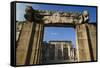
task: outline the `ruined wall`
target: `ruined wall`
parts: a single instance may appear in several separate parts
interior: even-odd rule
[[[16,65],[32,64],[40,64],[41,63],[40,59],[41,61],[41,43],[43,28],[43,24],[34,24],[34,22],[28,22],[26,21],[23,25],[20,35],[19,40],[17,41],[16,56]]]
[[[39,22],[35,21],[34,17],[34,13],[31,11],[33,11],[32,7],[28,6],[25,11],[26,13],[24,16],[26,20],[23,24],[20,34],[19,38],[17,42],[16,53],[16,65],[27,65],[36,64],[40,64],[41,63],[40,59],[41,61],[41,42],[42,38],[43,26],[43,22],[41,21]]]

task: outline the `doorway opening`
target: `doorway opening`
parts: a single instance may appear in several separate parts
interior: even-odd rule
[[[43,63],[63,63],[70,62],[74,62],[76,57],[76,38],[75,29],[72,27],[59,27],[49,26],[51,27],[45,26],[44,29],[43,40],[42,44],[43,50],[42,48],[43,53],[42,51],[43,54],[43,58],[42,59]]]

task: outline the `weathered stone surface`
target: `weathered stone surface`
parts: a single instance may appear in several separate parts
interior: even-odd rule
[[[34,11],[32,7],[33,6],[27,6],[25,10],[26,14],[24,16],[26,20],[32,22],[34,18],[34,14],[33,11]]]
[[[96,24],[87,24],[87,29],[88,27],[87,31],[88,29],[88,36],[90,44],[89,46],[91,55],[91,59],[92,61],[96,61],[97,59],[97,52],[96,54],[97,48],[96,50],[97,46],[97,39],[96,32],[97,34],[96,29]]]
[[[88,40],[87,35],[86,28],[85,24],[81,24],[83,25],[77,25],[76,28],[77,42],[76,40],[77,44],[76,47],[77,47],[77,51],[78,55],[77,54],[78,58],[78,61],[90,61],[91,60],[90,57],[89,49],[87,48],[89,48],[88,45]],[[87,55],[88,55],[88,56],[87,57]]]
[[[77,12],[56,12],[44,11],[42,12],[38,10],[39,11],[34,10],[30,7],[28,7],[27,9],[26,7],[26,12],[25,16],[26,20],[31,21],[37,20],[38,21],[44,21],[44,24],[53,23],[65,23],[78,24],[86,22],[88,22],[88,12],[87,11],[83,11],[83,14],[81,14]],[[33,11],[33,12],[32,13],[32,11]],[[33,17],[33,18],[32,19],[32,17]]]
[[[76,43],[77,53],[78,61],[95,61],[96,59],[96,41],[93,40],[96,40],[96,26],[95,26],[92,24],[79,24],[81,25],[77,25],[76,28],[76,36],[77,34],[76,39],[77,37],[76,41],[77,45]]]
[[[44,15],[43,20],[45,24],[52,23],[69,23],[73,24],[78,23],[78,20],[75,18],[78,18],[80,14],[76,13],[64,13],[56,12],[51,14],[47,13],[47,15],[45,14],[44,13],[45,17]],[[48,16],[48,14],[49,14],[49,15]],[[76,21],[75,22],[75,20],[76,20]],[[74,22],[76,23],[73,23]]]
[[[18,41],[20,33],[22,29],[23,22],[16,22],[16,41]]]
[[[32,27],[33,27],[32,24],[34,24],[30,22],[26,22],[25,25],[24,23],[20,34],[19,41],[18,39],[17,43],[16,47],[17,45],[16,52],[16,65],[24,65],[25,63],[26,58],[29,44],[31,35]]]
[[[30,64],[39,64],[41,62],[36,62],[40,59],[42,58],[39,56],[39,53],[41,50],[40,46],[41,48],[41,44],[42,40],[41,42],[42,34],[41,36],[43,29],[43,25],[41,24],[36,24],[36,25],[34,36],[33,40],[34,39],[33,41],[32,48],[32,53],[30,59]]]

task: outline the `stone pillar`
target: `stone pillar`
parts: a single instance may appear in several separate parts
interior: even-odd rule
[[[96,53],[97,55],[96,51],[97,49],[95,48],[97,48],[96,44],[97,46],[96,41],[97,43],[96,36],[96,24],[86,24],[87,28],[88,36],[89,40],[88,38],[89,42],[90,46],[89,44],[91,56],[91,61],[96,61],[97,60],[97,56]]]
[[[80,24],[76,25],[76,39],[77,37],[76,41],[77,45],[76,43],[77,55],[77,57],[79,62],[82,61],[91,61],[91,59],[89,49],[88,36],[86,28],[86,25],[84,24]]]
[[[30,40],[32,30],[33,24],[32,22],[25,22],[23,25],[19,38],[19,40],[17,42],[16,55],[16,65],[24,65],[26,60],[27,53]]]
[[[70,53],[71,49],[70,51],[71,47],[71,45],[68,45],[68,56],[70,61],[71,59],[70,55],[71,51]]]
[[[41,57],[40,56],[41,52],[40,54],[41,48],[40,49],[42,40],[43,28],[43,24],[38,23],[40,24],[38,24],[37,22],[35,29],[34,38],[33,38],[32,51],[30,59],[30,64],[39,64],[40,62],[39,61]]]

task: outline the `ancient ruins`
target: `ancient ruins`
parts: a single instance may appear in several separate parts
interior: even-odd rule
[[[39,64],[43,64],[41,57],[42,57],[42,50],[43,44],[42,46],[43,40],[43,35],[44,27],[46,26],[50,26],[67,27],[71,27],[75,29],[76,35],[76,53],[77,61],[75,62],[88,61],[95,61],[97,60],[96,56],[97,58],[96,51],[96,43],[97,45],[96,40],[97,42],[96,37],[96,26],[97,28],[96,24],[90,23],[89,22],[89,14],[87,10],[83,11],[83,13],[73,12],[61,12],[51,11],[35,10],[30,6],[27,6],[25,11],[26,13],[24,17],[25,17],[26,21],[21,24],[22,25],[16,25],[18,26],[16,34],[18,35],[16,39],[16,65],[26,65]]]

